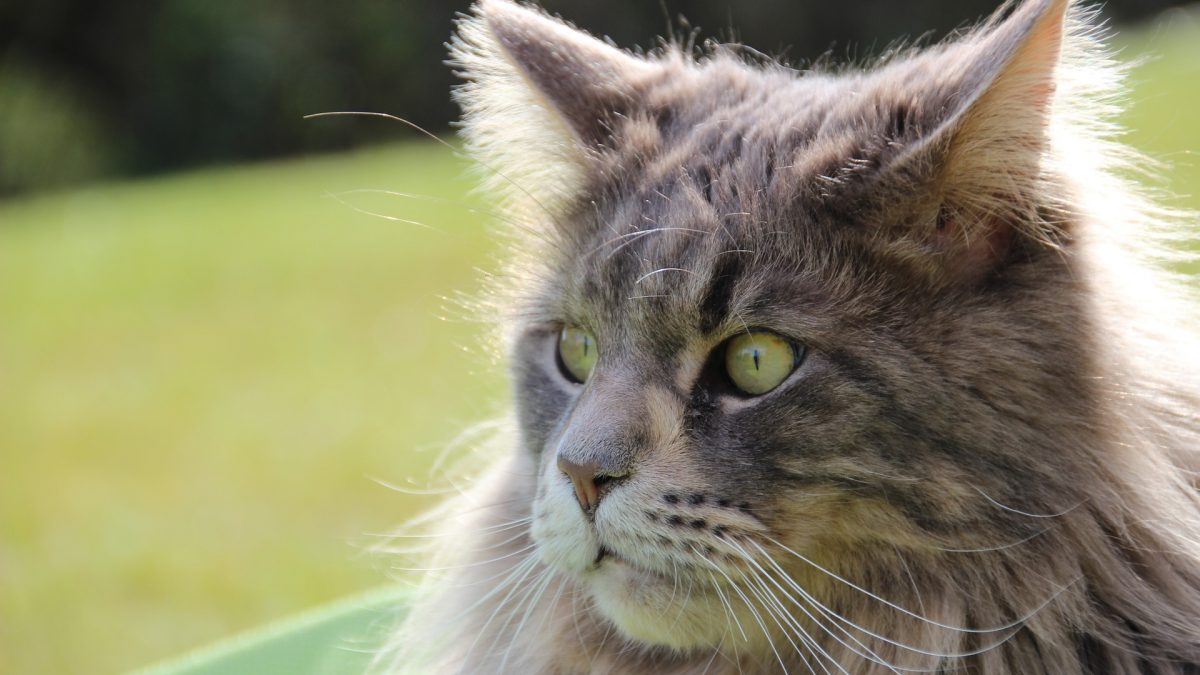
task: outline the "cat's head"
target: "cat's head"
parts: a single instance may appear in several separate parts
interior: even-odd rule
[[[1078,476],[1088,465],[1090,363],[1079,342],[1089,320],[1069,264],[1073,237],[1070,187],[1055,168],[1067,54],[1082,37],[1071,34],[1067,0],[1029,0],[955,41],[899,56],[868,70],[829,74],[750,64],[719,48],[698,59],[674,46],[644,57],[621,51],[540,12],[502,0],[484,0],[461,24],[452,55],[464,79],[465,139],[528,236],[523,237],[511,354],[524,452],[539,476],[528,498],[538,556],[589,592],[600,612],[632,639],[681,648],[716,644],[726,632],[733,579],[802,579],[811,592],[823,583],[816,566],[842,571],[899,553],[936,562],[953,552],[1049,546],[1039,514],[1061,513],[1078,501]]]

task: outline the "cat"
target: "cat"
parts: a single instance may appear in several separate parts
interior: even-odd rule
[[[1195,329],[1184,284],[1159,269],[1173,219],[1127,177],[1136,159],[1118,143],[1111,118],[1123,73],[1105,52],[1094,12],[1066,0],[1009,2],[978,27],[926,48],[902,50],[867,68],[796,71],[777,63],[749,63],[734,49],[715,45],[699,56],[676,43],[644,55],[623,51],[537,9],[505,0],[481,0],[459,23],[450,46],[467,141],[514,232],[513,263],[499,284],[494,308],[515,381],[515,421],[498,458],[482,464],[474,485],[428,518],[442,527],[421,592],[377,665],[382,672],[567,674],[802,673],[975,673],[981,675],[1155,675],[1200,673],[1200,406]]]

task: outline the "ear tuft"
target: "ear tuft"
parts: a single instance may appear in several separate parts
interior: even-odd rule
[[[942,270],[952,280],[967,282],[979,280],[1001,265],[1020,237],[1055,247],[1063,236],[1047,168],[1060,65],[1067,33],[1070,0],[1026,0],[1005,16],[1003,9],[976,31],[932,56],[930,60],[918,63],[929,81],[927,95],[943,102],[943,111],[928,133],[899,156],[893,166],[901,173],[924,174],[935,194],[936,217],[919,218],[917,238],[943,261]]]
[[[944,168],[946,199],[955,211],[965,214],[996,214],[1026,235],[1048,243],[1053,241],[1055,232],[1047,231],[1038,210],[1044,160],[1048,148],[1052,111],[1057,85],[1056,75],[1062,52],[1068,0],[1030,0],[988,33],[975,48],[983,60],[995,62],[990,76],[952,125]]]
[[[588,177],[588,155],[606,141],[609,119],[629,109],[640,85],[653,71],[651,64],[613,47],[540,11],[505,0],[480,0],[469,15],[462,16],[450,45],[450,64],[464,81],[454,94],[464,113],[462,128],[468,151],[485,167],[485,185],[499,195],[507,207],[526,215],[534,209],[556,215],[580,195]]]

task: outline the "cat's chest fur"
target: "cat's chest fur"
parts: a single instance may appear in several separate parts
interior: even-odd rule
[[[700,57],[672,45],[644,57],[621,51],[538,11],[503,0],[485,0],[461,21],[451,47],[467,139],[516,234],[510,267],[498,278],[494,307],[512,368],[516,410],[486,460],[473,460],[477,482],[428,518],[441,529],[422,589],[380,670],[429,673],[977,673],[981,675],[1176,675],[1200,672],[1200,519],[1195,328],[1172,281],[1145,263],[1168,224],[1124,177],[1129,163],[1106,116],[1121,75],[1097,41],[1094,18],[1068,0],[1025,0],[950,41],[901,54],[864,71],[801,73],[772,65],[750,65],[719,47]]]

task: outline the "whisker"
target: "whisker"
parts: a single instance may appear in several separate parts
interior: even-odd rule
[[[801,594],[802,598],[824,617],[835,621],[832,626],[868,653],[865,655],[839,638],[827,626],[814,616],[793,596],[785,590],[785,595],[824,632],[837,642],[861,658],[880,664],[892,671],[917,672],[939,672],[938,668],[921,668],[901,667],[887,662],[836,621],[842,622],[859,631],[888,643],[917,653],[926,654],[926,652],[888,638],[880,636],[843,617],[817,600],[801,587],[782,570],[774,560],[768,560],[771,564],[791,587]],[[952,655],[928,654],[934,656],[954,656]]]
[[[498,176],[521,192],[538,206],[546,215],[553,217],[554,215],[543,203],[521,185],[492,165],[477,158],[467,156],[458,148],[418,125],[408,120],[395,115],[385,113],[365,111],[328,111],[303,116],[303,120],[335,116],[356,116],[377,117],[386,119],[400,123],[409,127],[451,150],[453,156],[475,162]]]
[[[707,234],[706,231],[693,228],[677,227],[657,227],[652,229],[638,230],[618,236],[603,242],[585,254],[584,257],[589,257],[607,246],[623,239],[626,240],[607,254],[606,259],[610,258],[626,246],[642,237],[653,234],[677,231],[701,234]]]
[[[343,206],[361,214],[390,221],[414,225],[426,229],[444,234],[446,233],[444,230],[418,221],[380,213],[359,207],[343,199],[334,193],[326,193],[325,196],[333,199]]]
[[[783,593],[806,616],[819,628],[839,644],[861,658],[877,663],[897,673],[897,669],[876,654],[860,641],[843,628],[834,623],[834,626],[865,651],[867,655],[862,654],[852,646],[843,641],[810,612],[789,592],[785,589],[750,555],[734,542],[730,541],[731,545],[738,546],[746,560],[759,569],[765,577]],[[812,597],[798,585],[769,555],[765,550],[755,544],[766,558],[768,563],[783,577],[786,583],[796,589],[807,597]],[[926,672],[926,670],[903,669],[907,671]],[[822,650],[823,654],[832,660],[828,653]]]
[[[446,537],[453,537],[460,538],[466,535],[473,535],[498,532],[528,524],[532,522],[532,517],[524,517],[519,519],[498,524],[466,531],[415,534],[381,533],[365,532],[363,536],[393,539],[440,539]]]
[[[394,567],[390,568],[397,571],[414,572],[431,572],[452,571],[486,565],[504,560],[520,554],[525,553],[536,548],[536,544],[531,544],[527,546],[499,557],[482,561],[478,561],[445,567],[433,568],[414,568]]]
[[[999,508],[1006,511],[1031,518],[1037,518],[1041,519],[1048,518],[1057,518],[1068,514],[1075,510],[1086,503],[1086,499],[1082,500],[1062,511],[1057,513],[1045,514],[1038,514],[1027,512],[1010,507],[999,502],[991,497],[981,489],[975,486],[970,486],[989,502]]]
[[[522,604],[526,605],[521,620],[512,634],[509,646],[505,651],[496,672],[505,672],[505,667],[511,654],[522,631],[554,577],[554,575],[548,568],[537,584],[537,591],[530,596],[527,592],[527,597],[518,604],[514,611],[520,610]],[[511,616],[498,635],[507,629]]]
[[[549,569],[544,569],[531,580],[520,584],[522,591],[514,607],[506,607],[504,622],[493,631],[494,635],[486,650],[481,654],[482,658],[490,660],[496,653],[496,648],[501,639],[506,633],[517,613],[521,612],[526,603],[545,580],[549,579],[550,573]],[[512,648],[514,641],[510,640],[508,649]],[[495,672],[504,672],[501,668]]]
[[[506,595],[501,600],[493,610],[484,624],[480,627],[476,636],[466,653],[468,656],[472,654],[479,641],[486,633],[488,628],[495,619],[497,615],[505,606],[521,586],[525,580],[533,570],[537,569],[537,564],[535,562],[529,565],[515,582],[510,582],[506,581],[506,584],[512,586]],[[530,557],[528,561],[536,561],[536,558]],[[504,587],[502,584],[497,590]]]
[[[804,663],[811,675],[817,675],[811,663],[792,638],[791,628],[796,631],[795,635],[804,646],[804,650],[816,660],[817,656],[812,648],[815,644],[803,629],[783,606],[773,592],[763,584],[756,574],[747,587],[763,605],[765,610]],[[831,675],[823,663],[818,659],[817,664],[827,675]],[[780,621],[781,617],[789,627],[785,627]]]
[[[673,267],[666,267],[664,268],[660,268],[643,275],[634,281],[635,286],[636,285],[649,278],[652,276],[665,272],[673,271],[678,272],[683,272],[693,276],[698,276],[694,271],[688,269]]]
[[[537,566],[537,559],[533,557],[528,557],[510,569],[508,578],[498,584],[469,606],[463,609],[448,619],[442,621],[441,626],[452,626],[469,615],[485,603],[500,593],[515,581],[519,582],[518,578],[523,580],[526,575]],[[474,643],[467,653],[468,657],[474,647]],[[482,630],[476,638],[476,643],[482,635]],[[510,594],[516,590],[514,586]]]
[[[707,563],[726,579],[729,584],[730,589],[738,595],[746,605],[759,627],[763,635],[767,640],[768,644],[780,665],[785,675],[787,675],[788,670],[782,658],[776,648],[770,633],[763,622],[761,617],[753,605],[733,580],[717,565],[706,558],[697,550],[693,548],[693,552],[698,558]]]
[[[909,567],[905,557],[900,552],[898,548],[894,546],[893,548],[899,561],[909,580],[918,604],[923,615],[927,615],[928,613],[923,601],[922,595],[910,568]]]
[[[716,591],[725,611],[727,620],[727,630],[726,635],[732,634],[732,630],[735,624],[744,641],[748,642],[748,638],[737,617],[730,602],[726,597],[715,577],[711,572],[708,572],[712,587]],[[733,661],[738,670],[739,675],[742,675],[741,658],[738,651],[736,637],[730,642],[734,653]]]
[[[688,604],[691,600],[695,581],[689,576],[687,590],[683,601],[680,605],[679,611],[677,613],[674,620],[671,625],[672,630],[678,624],[688,606]],[[673,565],[676,563],[672,560]],[[678,573],[676,566],[676,574]]]
[[[864,655],[832,633],[820,620],[810,612],[789,592],[778,583],[775,579],[757,560],[734,541],[728,541],[730,545],[736,547],[740,555],[759,571],[754,574],[760,575],[777,588],[806,616],[819,628],[838,643],[860,657],[877,663],[895,671],[892,665],[888,663],[839,626],[834,625],[849,638],[865,650],[869,656]],[[792,578],[782,570],[769,554],[756,544],[754,544],[762,553],[768,562],[784,579],[787,584],[807,595]],[[809,638],[819,651],[844,673],[844,669],[823,649],[819,645],[810,635]],[[796,622],[797,629],[807,634]]]
[[[722,636],[720,641],[714,649],[712,654],[706,663],[705,668],[701,671],[699,675],[707,675],[712,666],[715,662],[717,655],[721,653],[721,650],[724,644],[725,637],[728,633]]]
[[[1083,578],[1078,577],[1059,589],[1048,599],[1041,604],[1028,615],[1003,626],[979,629],[948,625],[926,618],[911,611],[861,587],[825,568],[774,539],[766,538],[780,548],[834,579],[866,595],[887,606],[913,618],[937,627],[965,633],[994,633],[1007,631],[1022,624],[1043,608],[1052,602],[1068,588]]]
[[[418,553],[427,553],[435,542],[426,542],[427,546],[402,547],[383,545],[376,546],[376,550],[391,554],[406,555]],[[505,546],[528,535],[528,529],[522,529],[522,530],[504,540],[481,547],[469,547],[465,549],[476,553],[480,553]],[[506,530],[498,530],[502,532]]]
[[[1044,534],[1055,527],[1051,525],[1021,539],[1016,541],[991,547],[966,549],[945,548],[939,547],[933,547],[934,549],[942,552],[955,553],[983,553],[999,551],[1015,547],[1028,542]]]
[[[867,650],[874,658],[867,658],[833,634],[818,618],[814,616],[800,604],[796,600],[796,599],[773,578],[753,559],[747,556],[747,558],[754,566],[758,567],[759,572],[753,572],[756,577],[760,577],[760,584],[762,579],[767,580],[781,592],[806,616],[819,628],[840,644],[859,656],[880,664],[891,669],[891,665]],[[807,638],[809,643],[845,675],[850,675],[818,642],[815,638],[808,634],[794,617],[789,614],[792,625]],[[819,660],[817,665],[821,665],[822,669],[828,671]]]
[[[1007,633],[994,643],[969,651],[953,653],[936,652],[904,643],[870,630],[858,624],[830,609],[794,583],[789,583],[810,603],[828,617],[844,623],[854,629],[874,638],[895,646],[918,654],[940,658],[962,658],[974,656],[993,650],[1009,640],[1018,633],[1023,624],[1056,599],[1063,592],[1083,578],[1078,577],[1056,591],[1052,596],[1026,615],[1004,627],[991,629],[972,629],[952,627],[915,614],[867,592],[867,594],[895,609],[926,623],[949,630],[971,634]],[[860,591],[861,589],[835,576],[839,580]],[[780,573],[786,574],[781,568]]]
[[[386,189],[357,188],[327,194],[335,198],[346,195],[361,194],[376,194],[428,202],[456,207],[473,214],[494,218],[512,226],[520,228],[529,227],[528,223],[519,222],[504,214],[494,210],[481,207],[468,206],[453,199],[444,198],[431,195],[404,192]]]
[[[749,639],[744,629],[741,625],[730,603],[721,588],[715,577],[709,571],[709,575],[712,581],[712,586],[717,593],[728,614],[728,616],[735,624],[744,641],[748,642]]]
[[[580,612],[578,607],[579,595],[579,587],[573,585],[571,593],[571,616],[575,634],[579,645],[587,655],[589,662],[594,661],[596,657],[588,650],[588,643],[584,638],[582,629],[579,623]]]
[[[511,567],[495,574],[490,575],[486,577],[471,580],[463,583],[447,584],[438,583],[438,589],[464,589],[482,585],[499,578],[507,576],[513,572]]]

